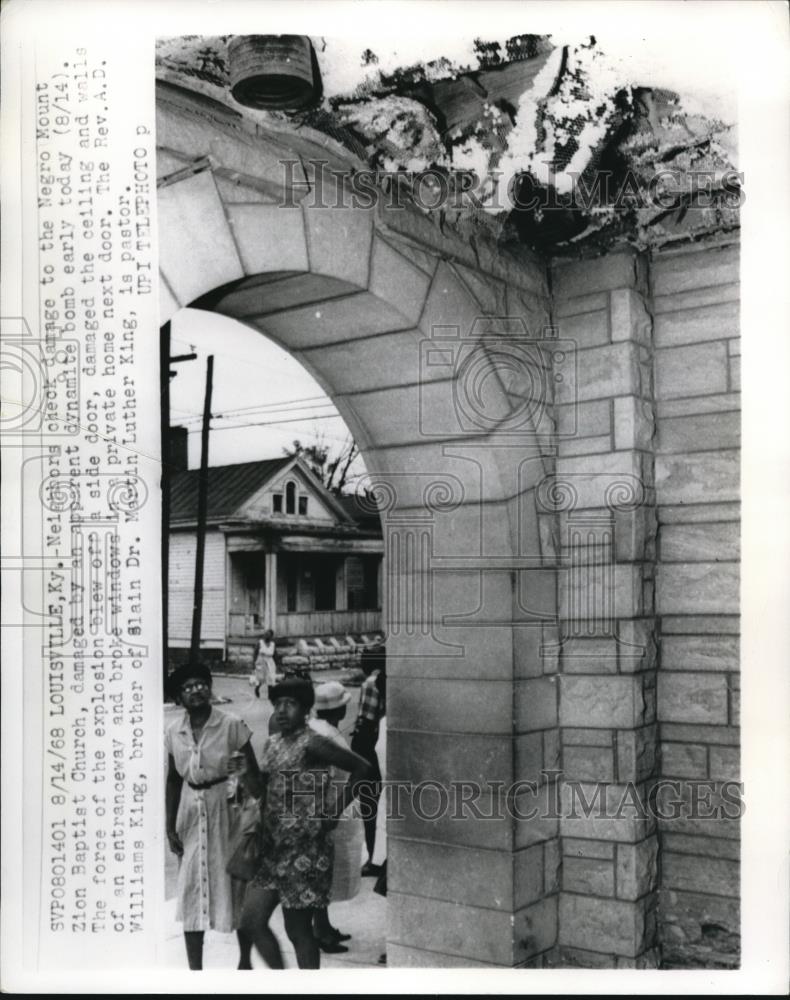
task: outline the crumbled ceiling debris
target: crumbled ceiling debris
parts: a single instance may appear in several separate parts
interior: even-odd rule
[[[350,104],[338,103],[333,107],[338,121],[352,129],[364,142],[369,164],[387,170],[421,171],[425,169],[427,164],[444,167],[448,165],[447,153],[433,115],[422,103],[410,97],[391,95],[386,97],[373,97]]]
[[[257,120],[288,120],[326,132],[374,169],[402,174],[407,190],[410,177],[424,172],[474,171],[477,183],[463,205],[416,206],[466,236],[477,227],[504,244],[516,240],[543,251],[590,250],[624,240],[645,247],[737,227],[741,194],[735,170],[735,134],[731,123],[702,113],[676,93],[629,76],[593,37],[565,46],[546,36],[523,34],[503,39],[475,39],[451,45],[452,55],[427,57],[400,61],[398,53],[372,43],[349,59],[347,40],[339,59],[337,39],[312,38],[323,80],[322,107],[298,113],[242,111]],[[160,41],[157,48],[157,76],[190,88],[239,110],[228,90],[227,37],[188,36]]]

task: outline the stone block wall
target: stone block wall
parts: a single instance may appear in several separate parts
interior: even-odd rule
[[[556,479],[562,557],[560,572],[560,728],[563,780],[562,859],[557,964],[589,967],[645,968],[657,965],[656,933],[657,833],[654,822],[644,816],[649,787],[656,774],[656,624],[654,602],[655,509],[653,453],[654,401],[652,370],[652,327],[648,306],[645,262],[629,251],[594,260],[558,263],[553,268],[554,320],[561,338],[576,341],[577,378],[557,410],[559,436]],[[605,805],[607,819],[584,808],[598,796]]]
[[[739,566],[740,358],[738,246],[729,244],[655,255],[650,267],[655,343],[656,409],[656,488],[659,525],[656,602],[660,625],[660,661],[658,700],[662,778],[704,783],[698,786],[725,815],[715,820],[692,816],[658,821],[662,848],[659,920],[664,962],[668,967],[737,965],[739,922],[739,824],[726,800],[728,789],[721,783],[739,780]]]
[[[644,257],[625,252],[587,261],[555,262],[553,268],[554,320],[561,338],[575,340],[578,360],[576,384],[560,390],[556,418],[559,436],[554,499],[561,550],[559,585],[560,742],[563,786],[562,855],[557,964],[591,967],[731,967],[738,962],[739,905],[738,788],[723,783],[739,779],[739,397],[738,247],[711,244]],[[608,807],[628,802],[634,807],[602,819],[582,807],[598,794]],[[681,802],[674,817],[669,794]],[[627,496],[636,482],[641,495]]]

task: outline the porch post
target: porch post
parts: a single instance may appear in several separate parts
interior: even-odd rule
[[[277,600],[277,553],[268,551],[264,553],[265,563],[265,592],[264,625],[266,629],[276,630]]]
[[[224,553],[224,618],[223,641],[223,660],[227,661],[229,641],[229,637],[231,632],[231,622],[230,615],[232,598],[231,594],[232,582],[232,573],[231,556],[228,547],[228,540],[227,535],[223,535]]]

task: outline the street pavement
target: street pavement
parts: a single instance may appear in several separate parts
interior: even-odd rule
[[[354,900],[330,905],[330,918],[332,925],[353,936],[345,944],[350,950],[346,953],[321,955],[321,968],[382,968],[377,959],[385,952],[386,926],[386,899],[372,891],[376,879],[363,877],[360,892]],[[256,699],[246,677],[217,675],[214,679],[214,696],[222,700],[220,707],[242,718],[252,730],[252,745],[259,759],[267,737],[271,705],[265,698]],[[181,924],[175,921],[177,860],[166,848],[165,871],[165,925],[166,929],[165,966],[172,968],[187,968]],[[204,955],[204,969],[235,969],[238,961],[238,949],[235,934],[227,935],[209,931],[205,934]],[[286,968],[297,969],[294,953],[283,927],[281,908],[277,908],[270,924],[280,943]],[[356,716],[360,688],[348,684],[352,699],[340,728],[348,740]],[[380,810],[374,862],[381,863],[386,855],[384,810]],[[315,681],[338,680],[347,683],[351,675],[346,671],[325,671],[314,675]],[[169,703],[165,708],[165,725],[169,724],[182,709]],[[254,968],[266,969],[265,965],[255,951],[252,959]]]

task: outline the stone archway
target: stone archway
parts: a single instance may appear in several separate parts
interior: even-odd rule
[[[553,793],[540,772],[557,765],[557,691],[550,654],[556,607],[553,531],[546,516],[539,518],[535,493],[552,465],[545,452],[546,380],[539,355],[512,370],[508,380],[481,365],[473,344],[502,334],[501,316],[535,336],[548,321],[545,273],[537,261],[517,267],[491,259],[490,271],[476,265],[475,254],[402,210],[302,206],[283,186],[282,160],[310,156],[348,168],[336,146],[314,133],[267,134],[202,98],[162,86],[158,106],[161,323],[184,305],[210,308],[257,328],[292,353],[329,393],[360,446],[384,512],[389,675],[389,779],[421,786],[420,797],[401,796],[402,818],[391,819],[388,839],[391,863],[388,951],[392,965],[516,965],[535,961],[555,944],[557,919],[558,816],[543,808],[540,819],[525,819],[532,803]],[[517,797],[521,810],[505,809],[501,792],[526,779],[538,787]]]

